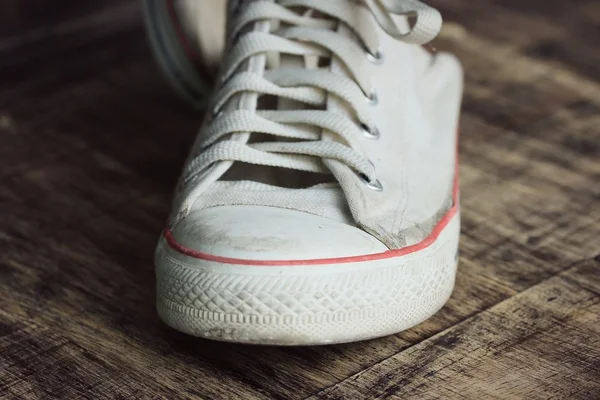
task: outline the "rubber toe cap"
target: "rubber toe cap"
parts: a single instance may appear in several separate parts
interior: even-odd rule
[[[197,252],[213,256],[249,260],[297,260],[351,257],[383,252],[389,250],[385,245],[369,234],[355,227],[325,218],[299,211],[279,208],[258,206],[220,206],[193,212],[184,218],[173,230],[173,238],[179,245]]]

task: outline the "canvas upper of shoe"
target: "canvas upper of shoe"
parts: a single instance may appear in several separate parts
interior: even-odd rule
[[[189,235],[196,225],[231,233],[230,243],[236,240],[231,226],[244,226],[240,205],[246,214],[254,212],[264,217],[262,229],[268,232],[276,221],[291,229],[298,224],[298,212],[313,214],[298,231],[319,243],[317,232],[324,226],[335,225],[335,229],[348,229],[348,235],[363,236],[365,230],[380,244],[374,245],[372,240],[349,240],[345,250],[325,248],[309,257],[333,257],[372,253],[376,249],[397,249],[422,241],[452,206],[456,157],[455,148],[463,73],[457,60],[446,54],[431,55],[416,44],[427,42],[437,34],[442,21],[437,12],[415,0],[331,0],[326,2],[315,0],[255,0],[243,5],[230,24],[230,47],[221,70],[221,86],[213,97],[213,112],[205,121],[187,161],[175,196],[170,227],[177,239],[192,247],[206,248],[210,235]],[[257,240],[245,250],[260,249],[265,236],[254,230],[252,234]],[[263,207],[274,207],[281,211],[273,221]],[[413,15],[417,21],[409,28],[406,15]],[[212,207],[222,208],[219,212],[205,212]],[[295,236],[291,234],[286,237],[292,244]]]

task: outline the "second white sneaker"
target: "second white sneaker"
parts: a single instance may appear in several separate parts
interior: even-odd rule
[[[165,322],[176,329],[204,338],[249,343],[293,345],[334,343],[361,340],[400,332],[428,318],[442,307],[452,292],[456,272],[459,231],[458,178],[456,147],[459,109],[462,92],[462,70],[454,56],[438,53],[433,55],[419,46],[435,37],[441,26],[440,13],[416,0],[256,0],[244,2],[229,15],[228,50],[212,102],[212,113],[206,118],[186,163],[174,199],[172,214],[156,249],[158,313]],[[409,26],[407,15],[415,19]]]

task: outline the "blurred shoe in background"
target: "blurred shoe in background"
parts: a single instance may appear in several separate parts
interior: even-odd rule
[[[199,107],[205,105],[206,96],[209,92],[217,70],[225,44],[226,16],[227,0],[143,0],[144,12],[147,31],[153,53],[162,71],[173,88],[186,100]]]

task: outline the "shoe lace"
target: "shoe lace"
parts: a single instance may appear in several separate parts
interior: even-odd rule
[[[377,140],[379,133],[368,109],[377,103],[377,93],[371,86],[370,75],[365,68],[365,56],[372,63],[382,63],[383,55],[373,22],[358,19],[356,8],[360,4],[366,6],[382,29],[395,39],[412,44],[423,44],[433,39],[441,29],[441,16],[436,10],[416,0],[279,0],[274,1],[254,1],[248,4],[233,23],[232,37],[237,38],[229,54],[221,74],[221,86],[214,99],[213,117],[198,141],[183,174],[184,183],[189,183],[215,163],[222,161],[247,163],[321,173],[329,173],[327,163],[335,160],[349,166],[370,188],[381,190],[375,169],[362,148],[363,136]],[[240,71],[240,67],[254,56],[273,52],[307,57],[336,57],[350,72],[346,75],[323,69],[287,66],[265,70],[261,73]],[[292,109],[258,110],[256,99],[264,94],[288,99],[309,105],[310,109]],[[333,95],[346,103],[354,116],[325,109],[328,95]],[[235,96],[243,93],[252,93],[256,96],[246,103],[246,107],[227,111],[223,109]],[[243,33],[244,28],[262,21],[277,21],[283,25],[272,32],[270,27]],[[403,33],[393,20],[393,14],[412,17],[412,28]],[[358,40],[336,32],[335,28],[340,22],[351,28]],[[260,133],[278,137],[276,141],[250,141],[250,133]],[[323,131],[333,133],[325,139]],[[298,14],[297,9],[312,11]]]

